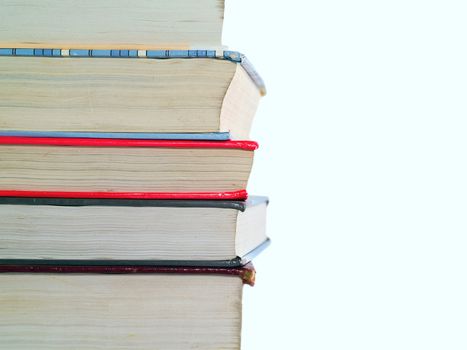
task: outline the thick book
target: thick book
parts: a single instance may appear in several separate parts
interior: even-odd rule
[[[251,265],[236,269],[204,268],[187,268],[108,266],[11,266],[0,266],[0,330],[1,348],[8,349],[62,350],[71,349],[91,350],[100,349],[163,349],[167,350],[212,349],[240,350],[242,316],[242,291],[244,283],[253,284],[256,273]]]
[[[140,48],[167,49],[220,48],[224,15],[224,0],[131,0],[2,0],[0,3],[0,46],[37,48],[51,46],[59,48],[66,47],[81,48],[85,45],[90,48]]]
[[[27,265],[96,265],[189,266],[238,267],[246,264],[269,243],[266,233],[266,208],[269,201],[266,197],[253,196],[246,201],[160,200],[92,199],[39,198],[7,197],[0,198],[0,265],[16,264]]]
[[[10,136],[67,137],[81,137],[87,133],[94,137],[100,137],[98,133],[115,138],[124,138],[128,133],[132,134],[131,138],[148,139],[166,138],[160,134],[188,134],[182,139],[192,139],[201,133],[228,133],[228,138],[236,140],[248,139],[251,126],[261,95],[265,93],[264,83],[247,59],[240,53],[231,51],[195,50],[96,50],[22,49],[0,48],[0,134]],[[169,139],[181,138],[168,135]]]
[[[40,197],[170,199],[245,199],[247,195],[246,188],[252,166],[254,150],[258,147],[254,141],[186,141],[70,138],[6,137],[0,137],[0,197]]]

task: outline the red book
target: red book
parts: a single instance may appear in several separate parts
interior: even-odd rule
[[[246,199],[247,194],[245,190],[253,162],[253,151],[258,147],[257,143],[250,141],[183,141],[115,139],[69,138],[0,137],[0,196],[17,197],[109,198],[172,199]]]

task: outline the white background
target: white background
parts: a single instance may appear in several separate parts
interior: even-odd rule
[[[412,0],[370,1],[227,0],[224,44],[247,54],[267,83],[268,95],[263,99],[254,123],[252,137],[260,143],[249,188],[249,193],[270,195],[268,230],[274,244],[256,260],[257,284],[254,288],[245,287],[244,300],[243,349],[359,349],[467,349],[467,170],[467,51],[467,5],[465,1],[418,1]]]

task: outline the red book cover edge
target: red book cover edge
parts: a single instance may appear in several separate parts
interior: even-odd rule
[[[188,199],[223,200],[246,200],[248,195],[246,190],[242,190],[226,192],[86,192],[64,191],[38,191],[10,190],[0,189],[0,197],[29,197],[52,198],[88,198],[111,199],[171,199],[175,200],[180,199]]]
[[[249,151],[253,151],[258,148],[258,144],[253,141],[215,141],[169,140],[126,139],[83,138],[65,138],[43,137],[28,137],[6,136],[0,136],[0,145],[37,145],[85,147],[148,147],[171,148],[201,148],[234,149],[239,149]]]
[[[170,267],[148,266],[64,266],[42,265],[0,265],[0,273],[84,273],[107,274],[174,274],[212,274],[237,276],[241,278],[244,284],[248,284],[253,286],[255,282],[256,272],[252,264],[250,263],[240,268],[223,268],[201,267]]]

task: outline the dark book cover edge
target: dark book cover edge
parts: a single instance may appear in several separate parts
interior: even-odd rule
[[[70,274],[77,273],[83,274],[87,273],[98,274],[212,274],[236,276],[240,277],[244,284],[254,285],[256,272],[252,264],[248,264],[241,267],[233,267],[229,268],[223,267],[193,267],[171,266],[136,266],[126,265],[122,266],[114,265],[64,265],[56,264],[52,265],[24,264],[8,264],[6,265],[0,265],[0,273],[66,273]]]
[[[264,203],[268,204],[268,198],[263,196],[251,196],[245,201],[225,200],[185,200],[181,199],[177,200],[139,199],[112,199],[90,198],[77,198],[23,197],[0,197],[0,205],[33,205],[56,206],[108,206],[131,207],[170,207],[193,208],[220,208],[233,209],[244,212],[247,208]]]

